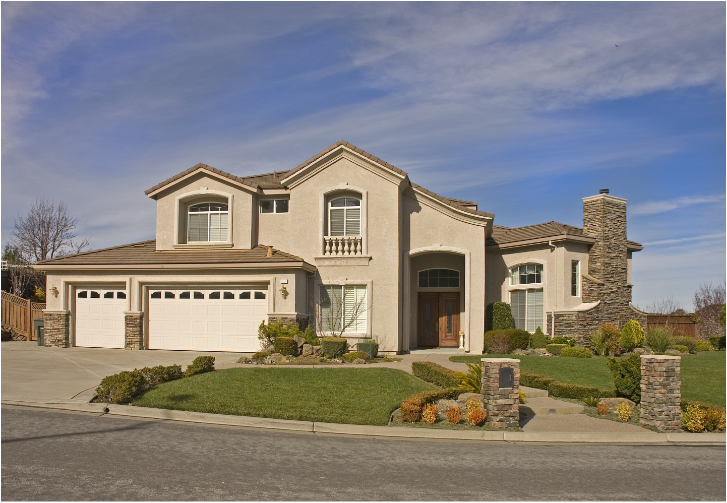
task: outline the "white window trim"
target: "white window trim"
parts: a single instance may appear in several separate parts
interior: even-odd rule
[[[518,290],[539,289],[543,289],[543,326],[540,328],[547,334],[547,316],[549,312],[547,308],[549,305],[550,299],[549,294],[552,293],[555,297],[558,295],[555,284],[551,285],[547,283],[548,266],[547,261],[533,258],[528,258],[516,263],[507,265],[507,277],[506,281],[507,287],[507,299],[509,304],[512,305],[511,292]],[[542,265],[543,269],[541,275],[541,282],[521,285],[511,285],[511,269],[525,264],[537,264]]]
[[[368,196],[368,191],[362,188],[343,183],[334,187],[330,187],[319,192],[319,256],[324,257],[324,241],[323,237],[327,236],[326,219],[326,214],[328,205],[326,202],[326,198],[333,193],[338,192],[350,191],[360,194],[361,208],[360,220],[362,244],[362,256],[354,256],[350,258],[368,257],[368,220],[367,216]],[[345,259],[348,257],[335,257]]]
[[[508,302],[512,307],[512,292],[517,291],[538,290],[542,290],[542,299],[543,303],[542,307],[543,313],[543,319],[541,320],[545,324],[547,321],[547,312],[545,308],[546,304],[546,290],[541,282],[534,287],[533,288],[533,284],[527,285],[521,285],[529,288],[513,288],[508,291]],[[525,319],[526,323],[526,327],[523,329],[527,331],[527,319],[528,321],[527,310]],[[540,326],[541,330],[543,330],[543,326]],[[527,301],[526,303],[526,310],[527,308]]]
[[[341,279],[339,280],[315,280],[313,284],[313,290],[315,311],[314,316],[315,318],[314,327],[317,326],[318,309],[320,292],[320,286],[325,285],[343,286],[350,285],[362,285],[366,286],[366,332],[344,332],[342,336],[348,338],[372,338],[372,329],[371,325],[372,317],[372,280],[357,280]]]
[[[232,239],[234,198],[233,194],[221,191],[210,189],[201,189],[199,190],[185,193],[175,197],[174,226],[174,247],[178,248],[221,247],[219,246],[230,247],[234,245]],[[182,211],[188,212],[186,201],[190,199],[208,195],[211,196],[219,196],[227,199],[228,211],[228,221],[227,238],[225,241],[187,242],[188,222],[185,230],[185,243],[180,242],[179,225],[180,215]],[[200,203],[206,201],[199,201]]]
[[[206,214],[207,216],[207,236],[210,237],[212,228],[211,221],[212,214],[222,215],[223,214],[227,215],[227,234],[229,237],[229,206],[227,206],[227,210],[211,210],[195,212],[191,212],[190,208],[199,204],[214,204],[208,201],[202,201],[204,202],[191,204],[187,208],[187,237],[186,241],[188,244],[211,243],[215,243],[215,244],[228,242],[225,240],[214,240],[209,239],[205,241],[191,241],[189,237],[190,229],[190,219],[191,215]]]
[[[259,213],[264,215],[279,214],[286,214],[290,213],[290,198],[262,198],[258,200],[258,205]],[[277,206],[275,203],[279,200],[288,200],[288,211],[284,212],[277,212]],[[273,207],[274,211],[269,213],[263,213],[261,203],[264,201],[273,201]]]
[[[582,289],[581,266],[581,260],[571,260],[571,276],[570,280],[571,292],[571,297],[575,297],[578,298],[582,297]],[[573,270],[572,272],[573,262],[577,262],[577,295],[572,295],[572,278]]]
[[[545,278],[546,264],[544,261],[533,259],[508,266],[508,286],[513,289],[517,289],[520,287],[532,287],[532,285],[543,285],[546,283]],[[542,265],[541,277],[541,281],[538,283],[532,283],[513,285],[512,282],[512,269],[524,265],[530,265],[529,264]]]

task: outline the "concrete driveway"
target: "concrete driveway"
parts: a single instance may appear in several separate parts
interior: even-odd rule
[[[55,400],[77,400],[86,402],[92,398],[95,390],[102,378],[122,371],[151,366],[180,364],[184,370],[197,356],[206,355],[215,356],[215,368],[219,369],[240,366],[234,362],[242,356],[238,353],[171,351],[156,350],[152,351],[129,351],[121,349],[79,348],[81,347],[65,348],[39,347],[35,341],[4,341],[0,346],[2,361],[2,399],[7,400],[28,400],[32,401]]]

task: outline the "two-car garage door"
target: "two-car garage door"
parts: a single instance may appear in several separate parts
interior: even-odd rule
[[[151,289],[149,299],[149,349],[162,349],[208,351],[254,352],[261,349],[257,335],[260,323],[266,319],[268,309],[267,290],[263,288],[227,288],[212,289]]]

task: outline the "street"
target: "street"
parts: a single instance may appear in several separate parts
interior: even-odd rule
[[[2,498],[8,500],[525,500],[725,500],[725,447],[585,445],[535,445],[458,441],[386,439],[373,437],[331,436],[192,424],[2,406]]]

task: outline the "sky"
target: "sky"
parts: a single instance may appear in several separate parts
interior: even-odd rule
[[[476,201],[480,210],[495,214],[495,224],[513,227],[555,221],[582,227],[582,199],[608,187],[612,195],[628,199],[628,238],[645,245],[633,260],[633,301],[642,308],[668,296],[690,311],[694,292],[700,284],[725,282],[725,146],[725,2],[470,2],[466,3],[210,2],[1,2],[2,25],[2,99],[1,234],[3,247],[11,237],[15,219],[25,215],[38,197],[65,202],[78,221],[77,235],[90,238],[92,250],[155,238],[155,204],[143,191],[200,162],[239,176],[289,170],[342,138],[409,173],[411,180],[443,196]]]

